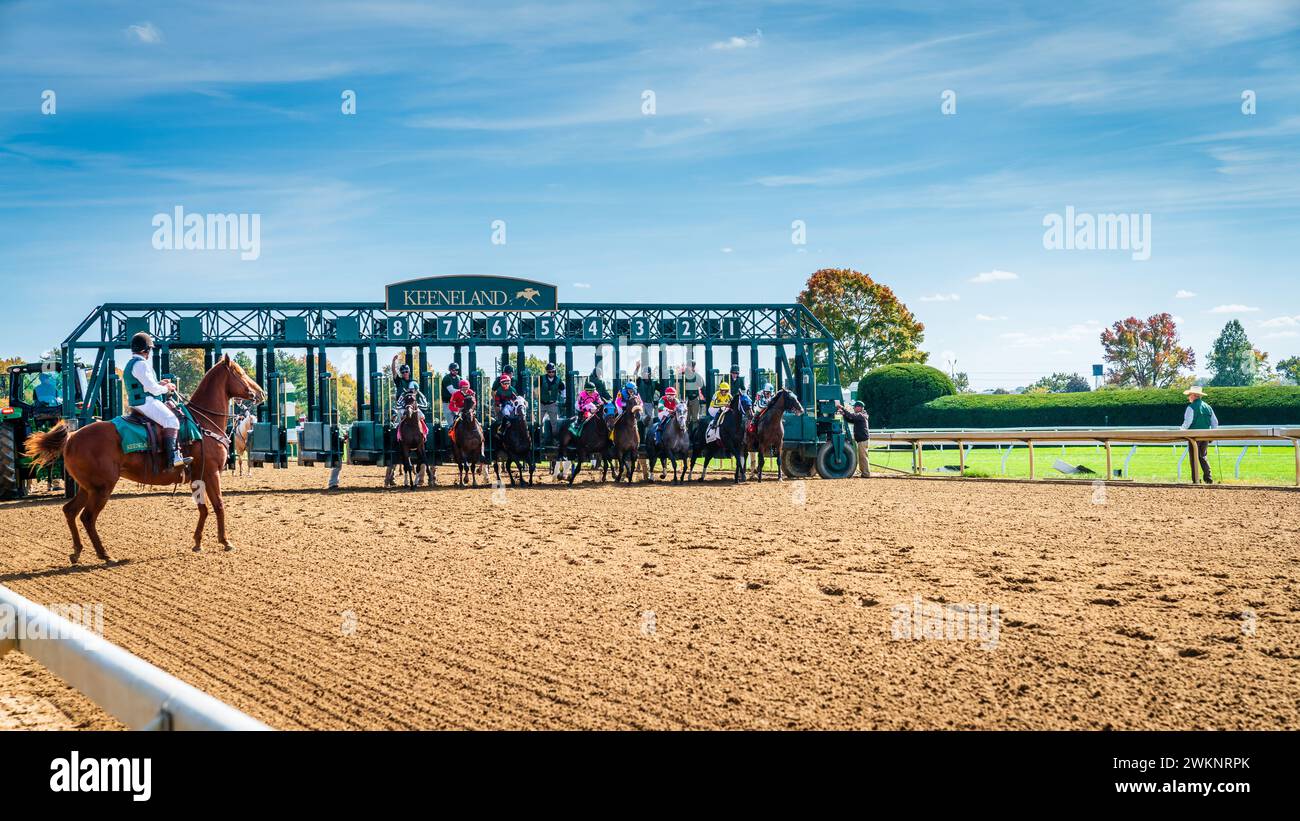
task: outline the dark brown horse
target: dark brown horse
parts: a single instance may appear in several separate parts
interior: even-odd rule
[[[421,427],[418,395],[415,390],[407,390],[403,395],[399,409],[398,436],[398,452],[403,468],[406,487],[412,489],[421,486],[427,477],[430,486],[436,483],[434,467],[426,462],[426,444],[427,436]]]
[[[573,435],[569,426],[565,425],[561,433],[557,458],[567,458],[572,449],[571,468],[567,481],[572,486],[584,462],[595,456],[600,459],[602,466],[602,483],[607,478],[611,451],[610,429],[603,410],[599,410],[582,424],[577,435]]]
[[[615,482],[619,483],[626,469],[626,477],[629,484],[633,481],[640,448],[640,434],[638,421],[644,411],[643,404],[638,396],[634,403],[626,406],[624,410],[615,420],[612,430],[612,445],[613,457],[616,462]]]
[[[793,392],[784,388],[777,392],[755,419],[747,436],[747,450],[757,452],[757,462],[755,475],[758,481],[762,479],[765,454],[771,452],[775,454],[777,480],[782,481],[781,458],[784,436],[783,418],[785,413],[804,414],[804,409]]]
[[[490,484],[484,452],[484,441],[483,432],[474,413],[476,399],[473,395],[466,397],[465,402],[451,429],[452,455],[459,468],[458,484],[463,487],[471,477],[473,486],[477,486],[478,473],[481,469],[485,483]]]
[[[43,466],[62,456],[66,473],[78,483],[78,494],[62,506],[74,544],[70,561],[76,565],[83,548],[76,522],[78,515],[100,560],[111,561],[96,530],[96,521],[121,476],[145,485],[177,485],[186,480],[187,471],[183,468],[158,469],[156,453],[147,452],[123,454],[119,432],[112,421],[99,421],[72,432],[63,421],[49,431],[31,436],[25,452]],[[225,530],[225,514],[218,474],[226,463],[229,443],[225,436],[231,398],[265,401],[265,393],[228,355],[221,358],[203,377],[187,404],[203,434],[198,441],[186,444],[183,449],[194,460],[188,473],[198,478],[190,484],[200,514],[194,534],[194,551],[199,551],[209,502],[217,515],[218,542],[227,550],[232,549]]]

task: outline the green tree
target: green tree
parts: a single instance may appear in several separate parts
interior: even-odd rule
[[[1292,356],[1277,363],[1275,367],[1276,374],[1293,384],[1300,384],[1300,356]]]
[[[849,269],[822,269],[812,273],[798,298],[827,328],[834,341],[835,359],[841,384],[855,382],[872,368],[893,363],[925,363],[929,356],[918,348],[924,339],[924,326],[887,286],[876,282],[868,275]]]
[[[1240,321],[1234,318],[1226,324],[1214,344],[1208,359],[1208,364],[1213,374],[1210,385],[1222,387],[1237,387],[1254,385],[1268,369],[1267,354],[1257,351],[1250,342]]]
[[[1112,385],[1138,388],[1171,387],[1184,371],[1189,371],[1195,367],[1195,354],[1191,348],[1182,346],[1173,317],[1167,312],[1154,315],[1145,320],[1132,317],[1118,321],[1100,334],[1104,361],[1110,364],[1106,379]]]
[[[969,377],[966,372],[956,372],[953,376],[952,380],[954,387],[958,393],[967,393],[971,392]]]
[[[1026,392],[1060,393],[1085,392],[1092,390],[1087,380],[1076,373],[1057,372],[1041,378],[1029,386]]]

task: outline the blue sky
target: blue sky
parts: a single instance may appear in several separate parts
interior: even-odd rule
[[[729,4],[605,2],[434,4],[325,2],[0,4],[0,354],[34,355],[56,343],[94,306],[106,301],[381,300],[384,284],[421,275],[474,272],[530,277],[558,284],[562,301],[792,301],[813,269],[832,266],[862,269],[892,287],[927,326],[925,347],[940,368],[953,355],[978,389],[1022,385],[1049,371],[1083,371],[1100,360],[1099,329],[1122,317],[1171,311],[1202,363],[1219,328],[1235,317],[1273,361],[1300,352],[1300,211],[1300,8],[1296,2],[1006,4],[751,2]],[[188,211],[261,214],[261,257],[244,262],[236,251],[155,251],[151,218],[179,205]],[[1077,212],[1150,214],[1151,258],[1139,262],[1126,250],[1046,250],[1042,219],[1071,205]],[[339,110],[344,89],[357,93],[356,115]],[[507,244],[491,243],[492,221],[506,222]],[[807,245],[790,242],[795,219],[807,224]],[[956,92],[956,115],[941,113],[943,91]],[[45,89],[56,92],[56,114],[40,112]],[[1245,89],[1256,93],[1256,114],[1241,111]],[[641,111],[645,90],[655,92],[655,114]]]

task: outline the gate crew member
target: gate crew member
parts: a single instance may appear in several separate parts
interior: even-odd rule
[[[864,402],[860,401],[854,401],[853,412],[846,409],[838,400],[835,405],[842,414],[844,420],[852,425],[854,442],[856,447],[860,478],[870,478],[869,447],[869,416],[865,410]]]
[[[703,374],[696,370],[696,364],[695,360],[689,360],[683,377],[682,397],[687,401],[688,417],[688,423],[693,425],[700,416],[701,403],[706,382]]]
[[[1205,391],[1201,386],[1193,386],[1184,392],[1189,399],[1181,429],[1201,430],[1214,429],[1220,426],[1213,408],[1203,398]],[[1208,454],[1209,440],[1198,440],[1196,443],[1197,455],[1204,483],[1211,484],[1212,479]]]
[[[441,390],[445,421],[448,428],[455,422],[456,412],[450,406],[452,395],[459,389],[461,378],[458,363],[454,361],[449,364],[446,375],[441,379]]]
[[[543,432],[544,439],[552,436],[559,420],[559,405],[565,401],[566,386],[564,381],[557,376],[555,363],[547,363],[545,373],[540,382],[539,393],[539,403],[542,416]]]
[[[744,378],[740,374],[740,368],[739,364],[732,364],[730,370],[728,380],[733,391],[738,394],[745,394]]]
[[[173,389],[170,380],[159,382],[155,377],[149,360],[154,347],[153,338],[147,333],[141,332],[132,337],[131,348],[133,354],[124,371],[123,379],[130,406],[162,427],[164,453],[170,453],[173,467],[188,466],[193,459],[181,456],[178,445],[179,420],[164,400]]]

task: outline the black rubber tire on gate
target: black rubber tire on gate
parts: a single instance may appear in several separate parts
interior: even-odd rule
[[[797,479],[809,478],[812,474],[815,464],[814,460],[806,457],[798,449],[788,448],[782,451],[781,460],[782,470],[788,478]]]
[[[824,479],[841,479],[851,477],[857,468],[857,451],[848,441],[844,441],[837,449],[833,442],[827,442],[820,447],[816,459],[816,467],[818,475]]]

